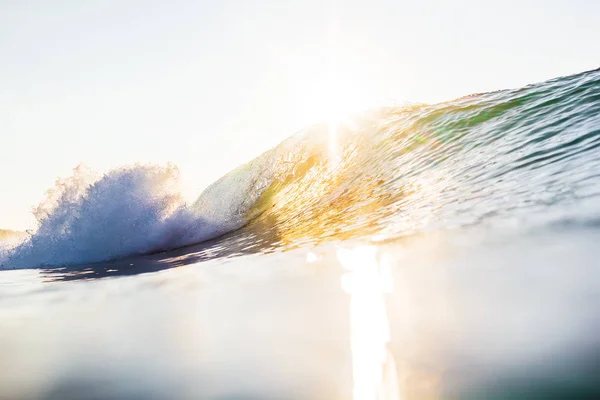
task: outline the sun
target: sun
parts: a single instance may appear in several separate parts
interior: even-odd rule
[[[328,127],[330,159],[335,160],[339,157],[337,139],[340,129],[350,124],[353,116],[374,106],[374,102],[368,94],[368,77],[362,76],[348,67],[340,68],[330,66],[323,70],[315,72],[312,76],[305,73],[298,81],[298,89],[295,95],[298,115],[306,126],[325,123]]]
[[[373,105],[369,103],[369,98],[365,95],[363,86],[360,81],[356,80],[339,70],[329,72],[327,80],[323,84],[322,88],[323,92],[322,103],[320,106],[322,120],[326,122],[328,127],[329,151],[330,160],[333,166],[337,165],[340,156],[338,142],[339,130],[353,126],[352,119],[355,115],[366,110]]]
[[[358,112],[362,111],[369,107],[368,97],[365,96],[364,83],[353,77],[349,71],[333,70],[321,76],[313,78],[313,88],[310,89],[314,94],[311,98],[309,106],[307,111],[318,121],[323,121],[333,124],[338,124],[343,121],[348,119]]]

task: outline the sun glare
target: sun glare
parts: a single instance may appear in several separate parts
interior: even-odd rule
[[[370,49],[346,43],[334,37],[322,47],[299,50],[293,53],[282,52],[280,68],[285,70],[286,86],[282,99],[289,98],[290,116],[299,130],[315,124],[326,123],[329,127],[330,151],[334,159],[337,154],[336,139],[340,126],[347,122],[356,114],[378,106],[383,103],[382,83],[375,65],[365,62]]]
[[[334,70],[329,73],[327,81],[323,83],[323,103],[321,106],[323,118],[328,124],[329,144],[329,152],[332,165],[337,164],[339,155],[338,148],[337,137],[340,126],[343,122],[351,118],[352,114],[359,112],[362,106],[366,106],[360,104],[360,99],[359,90],[354,87],[350,80],[344,81],[338,72]]]
[[[318,86],[317,95],[313,97],[314,100],[311,105],[311,110],[307,110],[314,122],[322,122],[326,123],[328,127],[330,159],[335,166],[339,158],[338,139],[338,133],[342,126],[349,124],[354,115],[368,109],[372,104],[369,103],[369,97],[364,93],[364,89],[361,87],[359,79],[352,79],[355,74],[337,69],[331,68],[326,76],[322,80],[314,79]]]

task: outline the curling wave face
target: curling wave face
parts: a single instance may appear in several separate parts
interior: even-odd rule
[[[79,167],[71,178],[60,180],[35,212],[40,227],[29,236],[0,250],[0,262],[7,268],[88,263],[177,248],[210,239],[240,229],[236,234],[271,238],[263,250],[284,249],[295,243],[328,241],[367,235],[395,237],[433,230],[478,227],[504,229],[535,229],[540,227],[574,225],[597,226],[600,220],[600,176],[600,69],[517,89],[474,95],[441,104],[381,108],[336,125],[321,125],[302,131],[247,164],[237,168],[207,188],[192,205],[186,205],[177,189],[178,176],[176,167],[136,166],[118,169],[99,178]]]

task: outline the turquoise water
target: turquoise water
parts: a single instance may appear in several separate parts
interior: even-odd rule
[[[511,90],[473,95],[445,103],[381,108],[334,125],[318,125],[301,132],[215,182],[192,204],[186,204],[175,188],[176,170],[172,167],[126,167],[96,178],[81,170],[61,182],[48,200],[37,208],[39,230],[18,238],[3,232],[0,279],[0,363],[8,372],[0,377],[0,398],[80,398],[83,392],[102,398],[335,398],[374,399],[377,392],[392,398],[596,398],[600,391],[594,379],[598,372],[600,314],[594,309],[600,298],[598,247],[600,219],[600,69]]]

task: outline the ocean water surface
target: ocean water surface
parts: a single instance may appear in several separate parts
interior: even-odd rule
[[[71,177],[60,180],[34,212],[40,227],[31,233],[0,232],[0,399],[109,399],[511,399],[598,398],[600,366],[600,191],[600,69],[515,89],[473,95],[440,104],[384,107],[336,124],[317,125],[296,134],[254,160],[234,170],[208,187],[193,204],[187,204],[177,190],[177,169],[173,166],[128,166],[98,176],[80,166]]]

